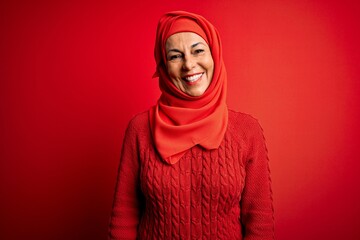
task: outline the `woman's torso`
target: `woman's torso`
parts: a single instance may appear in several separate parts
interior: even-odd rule
[[[139,171],[141,190],[145,203],[138,231],[139,239],[241,239],[240,202],[245,180],[245,168],[249,147],[249,134],[256,120],[248,115],[229,110],[229,122],[225,136],[219,148],[211,150],[207,150],[197,145],[187,151],[180,161],[172,165],[163,162],[157,153],[152,140],[148,122],[148,112],[141,113],[133,119],[137,123],[138,152],[140,167]]]

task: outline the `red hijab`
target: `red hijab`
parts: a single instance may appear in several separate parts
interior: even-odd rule
[[[196,145],[200,145],[206,149],[214,149],[218,148],[224,136],[227,127],[228,119],[228,112],[226,102],[226,90],[227,81],[226,72],[222,57],[222,51],[220,38],[218,33],[214,26],[203,17],[199,15],[182,11],[175,11],[167,13],[160,18],[157,29],[155,48],[155,58],[157,66],[155,76],[159,76],[159,85],[162,93],[156,105],[150,109],[150,126],[156,149],[164,161],[170,164],[177,163],[186,151]],[[194,97],[187,94],[178,89],[172,82],[167,73],[165,44],[168,37],[179,32],[193,32],[201,36],[208,44],[210,48],[214,63],[214,71],[212,80],[208,88],[203,95]]]

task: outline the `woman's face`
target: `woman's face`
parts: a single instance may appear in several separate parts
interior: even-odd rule
[[[201,96],[209,86],[212,80],[214,69],[214,63],[209,46],[203,38],[196,34],[191,32],[182,32],[171,35],[166,42],[166,55],[167,59],[166,63],[167,71],[171,80],[178,89],[191,96]]]

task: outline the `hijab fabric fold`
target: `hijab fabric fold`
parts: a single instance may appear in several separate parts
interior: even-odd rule
[[[200,145],[208,150],[218,148],[222,141],[227,128],[228,118],[228,111],[226,103],[227,80],[225,68],[222,57],[222,51],[220,38],[218,33],[214,26],[203,17],[199,15],[182,11],[175,11],[167,13],[160,18],[157,29],[155,48],[156,71],[153,77],[159,77],[159,86],[162,93],[156,105],[150,109],[150,127],[155,146],[162,159],[169,164],[174,164],[179,161],[186,151],[196,145]],[[195,97],[187,94],[178,89],[173,83],[167,74],[165,45],[168,37],[179,32],[194,32],[203,38],[209,45],[214,63],[214,71],[212,80],[208,88],[203,95]]]

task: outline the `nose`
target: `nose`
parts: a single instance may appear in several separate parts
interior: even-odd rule
[[[186,56],[184,59],[182,68],[184,69],[182,70],[188,71],[192,69],[192,67],[193,69],[196,63],[195,62],[195,58],[194,60],[193,56],[189,55],[191,56]]]

